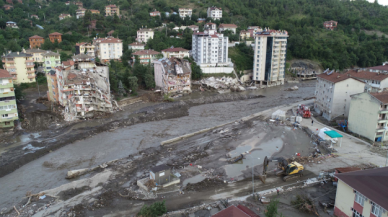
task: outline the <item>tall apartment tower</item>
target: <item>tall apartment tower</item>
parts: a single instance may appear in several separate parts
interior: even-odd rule
[[[193,33],[192,38],[192,55],[197,64],[211,64],[228,63],[228,37],[224,37],[224,35],[216,32],[215,30],[206,30],[202,32]]]
[[[287,44],[288,32],[283,30],[271,30],[268,28],[266,28],[262,31],[258,31],[255,35],[254,53],[253,74],[253,80],[260,83],[261,85],[264,83],[268,85],[280,85],[284,84],[284,78],[286,59],[286,52]]]

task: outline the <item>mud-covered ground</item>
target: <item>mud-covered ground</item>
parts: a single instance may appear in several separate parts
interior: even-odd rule
[[[168,145],[149,148],[129,156],[109,165],[106,169],[95,172],[78,180],[64,185],[56,189],[44,191],[46,195],[56,198],[55,202],[51,202],[48,208],[39,210],[40,207],[32,203],[26,207],[22,207],[25,201],[17,206],[23,216],[33,213],[39,216],[100,216],[107,215],[113,212],[118,216],[136,214],[143,205],[158,201],[165,200],[169,211],[192,207],[203,203],[216,201],[226,198],[244,196],[251,192],[251,166],[254,165],[254,171],[256,178],[255,191],[263,190],[269,187],[284,185],[283,181],[270,172],[265,185],[258,180],[257,176],[261,171],[263,156],[279,155],[287,158],[293,156],[295,152],[302,152],[306,154],[313,149],[309,136],[301,129],[293,130],[290,126],[271,124],[260,117],[252,120],[236,122],[214,130],[191,137],[185,140]],[[180,185],[162,190],[156,194],[146,194],[139,190],[136,181],[149,176],[149,168],[161,164],[166,164],[182,175]],[[236,152],[249,152],[241,162],[234,164],[229,164],[227,154],[232,157]],[[306,168],[304,179],[315,177],[317,175]],[[194,177],[191,184],[184,181]],[[17,213],[13,211],[7,215],[12,216]],[[271,171],[275,168],[275,164],[270,166]],[[297,182],[299,178],[286,183]],[[183,190],[184,195],[180,194],[178,190]],[[198,175],[204,177],[198,179]],[[262,159],[257,159],[258,155]],[[201,168],[196,166],[201,164]]]
[[[0,191],[1,195],[9,195],[0,199],[1,208],[8,208],[23,197],[27,191],[39,192],[48,188],[54,188],[70,182],[63,178],[69,170],[95,166],[111,160],[135,154],[152,147],[158,147],[162,141],[195,131],[225,123],[279,105],[296,102],[313,95],[314,87],[314,82],[298,83],[299,91],[284,91],[288,86],[284,86],[240,93],[218,94],[213,92],[197,93],[179,98],[176,102],[159,104],[151,103],[143,103],[139,105],[132,105],[106,118],[83,121],[65,126],[61,124],[54,126],[48,130],[35,133],[24,134],[17,137],[15,141],[8,143],[2,143],[0,150],[2,177],[0,183],[3,187]],[[7,174],[16,169],[13,173]]]

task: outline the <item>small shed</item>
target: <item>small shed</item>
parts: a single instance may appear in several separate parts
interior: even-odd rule
[[[340,145],[341,148],[342,142],[342,138],[343,136],[336,131],[332,130],[330,131],[325,131],[324,133],[328,136],[333,139],[341,138]]]
[[[169,182],[170,182],[171,172],[171,171],[170,167],[164,164],[162,165],[156,166],[150,169],[150,179],[154,179],[158,186],[159,185],[163,185]]]

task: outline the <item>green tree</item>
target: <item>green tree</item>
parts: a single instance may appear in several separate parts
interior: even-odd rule
[[[132,92],[131,93],[136,96],[137,95],[138,83],[137,84],[138,80],[137,77],[133,76],[130,76],[126,79],[128,79],[129,85],[129,90],[130,88]]]
[[[165,201],[161,202],[156,202],[149,206],[145,205],[141,208],[140,212],[137,214],[138,216],[147,217],[155,217],[160,216],[166,213],[167,211],[167,209],[165,205]]]
[[[270,204],[266,207],[267,211],[265,214],[266,217],[275,217],[280,216],[278,217],[283,217],[283,215],[282,214],[278,214],[278,205],[279,201],[277,199],[271,200]]]

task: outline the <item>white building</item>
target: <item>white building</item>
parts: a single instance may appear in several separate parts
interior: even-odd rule
[[[379,92],[387,90],[388,86],[388,74],[378,72],[374,72],[366,71],[359,69],[354,69],[356,70],[351,70],[346,73],[350,75],[350,76],[359,80],[365,82],[365,91],[370,92]]]
[[[153,38],[154,37],[154,33],[153,29],[142,28],[137,31],[137,36],[136,41],[141,42],[147,43],[148,40]]]
[[[235,34],[236,34],[237,25],[233,24],[220,24],[219,27],[219,32],[221,32],[221,33],[226,30],[230,30],[231,31]]]
[[[224,35],[213,30],[206,30],[203,32],[197,32],[192,35],[192,50],[191,54],[196,62],[202,69],[204,73],[231,73],[233,70],[233,65],[228,57],[228,37],[224,37]]]
[[[189,50],[183,49],[185,48],[177,47],[179,48],[170,47],[172,48],[165,49],[161,51],[163,55],[164,58],[169,58],[173,57],[180,58],[189,57]]]
[[[186,28],[188,28],[192,30],[193,31],[199,31],[199,27],[196,25],[191,25]]]
[[[331,120],[342,115],[344,118],[348,117],[351,99],[351,95],[352,95],[364,92],[365,83],[354,78],[346,74],[341,74],[333,72],[325,72],[317,76],[317,80],[315,93],[316,97],[314,104],[314,107],[317,112],[322,114],[323,117],[328,120]]]
[[[217,32],[217,25],[214,23],[208,22],[210,23],[206,23],[204,26],[204,29],[207,30],[215,30],[213,31]]]
[[[187,16],[191,18],[192,14],[192,9],[190,8],[179,8],[179,16],[183,19]]]
[[[213,6],[214,7],[209,7],[207,10],[207,17],[210,18],[215,19],[213,20],[218,20],[222,18],[222,9],[220,8],[215,7]]]
[[[133,42],[135,43],[132,43],[128,45],[128,49],[137,50],[144,50],[145,48],[145,44],[143,43],[137,42]]]
[[[253,74],[253,80],[260,83],[261,86],[263,82],[269,85],[280,85],[284,84],[284,78],[286,59],[286,53],[288,33],[287,31],[264,29],[264,31],[260,31],[256,33],[255,38],[254,51]]]
[[[93,45],[95,45],[95,49],[96,55],[102,62],[107,62],[111,60],[118,60],[121,58],[123,50],[123,45],[121,40],[117,38],[109,37],[111,38],[97,38],[93,40]]]

